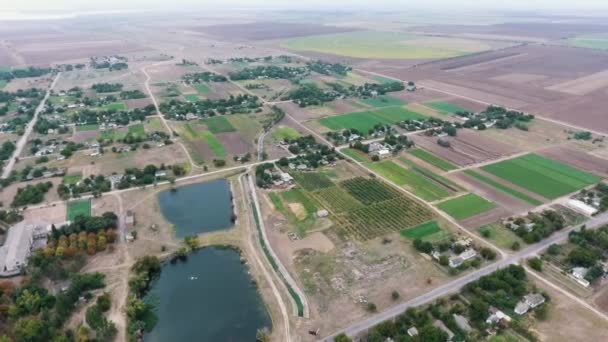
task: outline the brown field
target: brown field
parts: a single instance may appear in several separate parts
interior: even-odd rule
[[[286,38],[322,34],[336,33],[353,31],[354,29],[343,27],[310,24],[290,23],[268,22],[256,22],[252,23],[238,24],[216,25],[204,26],[193,28],[194,31],[199,31],[224,40],[232,41],[255,40],[265,40]]]
[[[449,137],[443,138],[450,141],[451,146],[447,148],[437,145],[437,137],[429,137],[422,135],[415,135],[411,137],[417,145],[451,162],[461,166],[465,166],[478,163],[485,162],[521,152],[518,148],[504,144],[498,141],[482,136],[471,130],[464,129],[458,131],[457,137]]]
[[[466,228],[475,229],[491,223],[496,222],[503,218],[508,217],[514,213],[502,207],[496,207],[494,209],[466,219],[459,222]]]
[[[218,134],[216,136],[220,141],[224,147],[227,155],[241,155],[246,153],[250,151],[250,144],[244,141],[242,137],[239,132],[232,132],[228,133],[224,133]]]
[[[538,152],[547,157],[570,165],[580,169],[600,175],[603,177],[608,177],[608,160],[597,157],[593,155],[564,146],[554,146]]]
[[[605,70],[578,78],[553,85],[547,88],[548,89],[566,93],[574,95],[585,95],[599,89],[602,89],[608,87],[608,70]]]
[[[535,74],[515,73],[509,73],[499,76],[493,77],[494,80],[507,82],[515,84],[526,84],[532,82],[539,81],[543,80],[547,78],[547,76]]]
[[[151,104],[152,104],[152,100],[149,98],[145,98],[141,99],[138,99],[124,100],[124,103],[127,105],[128,109],[144,108],[145,107]]]

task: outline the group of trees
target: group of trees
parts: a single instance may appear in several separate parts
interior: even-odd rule
[[[135,90],[131,90],[121,91],[119,95],[121,99],[125,100],[134,99],[140,99],[148,97],[141,91],[137,89]]]
[[[108,247],[116,241],[117,235],[116,231],[112,227],[107,229],[101,229],[94,232],[87,232],[83,230],[78,233],[74,232],[68,235],[61,232],[55,234],[58,238],[54,237],[48,241],[47,245],[43,251],[43,255],[48,258],[55,257],[63,259],[69,259],[74,258],[77,254],[86,253],[89,255],[93,255],[99,252],[105,251]]]
[[[153,104],[148,106],[125,111],[112,109],[108,110],[93,110],[87,109],[79,111],[70,116],[71,120],[78,125],[83,125],[107,123],[114,123],[118,125],[125,126],[134,121],[144,121],[147,116],[153,115],[157,112]]]
[[[150,283],[155,279],[160,276],[161,270],[160,260],[154,256],[146,256],[139,260],[133,265],[132,270],[133,274],[129,280],[129,296],[126,309],[127,317],[127,341],[132,342],[139,341],[144,332],[149,332],[154,326],[156,322],[156,316],[153,305],[143,299],[149,289]]]
[[[426,309],[410,308],[403,313],[399,315],[393,320],[388,320],[381,323],[370,329],[367,336],[363,337],[361,341],[370,342],[383,342],[389,339],[396,341],[413,341],[436,342],[444,342],[448,340],[448,334],[433,324],[438,317],[434,317],[433,313]],[[414,326],[419,334],[413,338],[408,335],[407,331]],[[346,342],[352,340],[345,336],[338,336],[334,341]]]
[[[268,66],[258,66],[245,68],[238,71],[233,72],[229,74],[230,79],[237,81],[242,80],[269,79],[286,79],[295,82],[309,75],[310,71],[306,68],[300,67],[291,67],[270,65]]]
[[[119,83],[97,83],[92,85],[91,89],[95,90],[98,93],[109,93],[118,92],[122,90],[123,89],[123,85]]]
[[[553,232],[561,230],[566,224],[565,218],[558,211],[552,210],[545,210],[540,213],[529,213],[527,217],[527,221],[521,217],[514,220],[513,223],[519,226],[515,229],[515,233],[522,238],[525,242],[530,244],[538,242],[545,238],[549,237]],[[530,228],[526,228],[528,222],[534,225]]]
[[[12,207],[17,207],[24,206],[30,204],[36,204],[41,203],[44,199],[45,194],[52,188],[53,184],[50,182],[43,182],[33,185],[28,185],[24,188],[18,188],[16,193],[11,204]]]
[[[224,76],[216,73],[210,72],[200,72],[196,73],[190,73],[183,76],[182,78],[186,84],[196,84],[206,82],[226,82],[227,78]]]
[[[11,69],[7,71],[0,71],[0,80],[9,81],[16,78],[21,78],[38,77],[43,76],[52,72],[52,68],[41,68],[31,66],[27,68],[19,68]]]
[[[110,57],[106,56],[103,57],[92,57],[90,60],[90,64],[92,68],[97,69],[109,69],[109,71],[116,71],[125,69],[129,68],[127,63],[128,59],[126,57],[118,56],[112,56]]]
[[[271,171],[274,169],[274,164],[270,163],[263,163],[265,164],[260,164],[256,166],[255,171],[256,181],[256,185],[261,188],[268,188],[272,185],[274,180],[279,179],[278,175],[274,178]]]
[[[579,231],[572,231],[569,235],[569,242],[574,244],[575,248],[568,253],[567,260],[572,266],[577,266],[589,268],[585,278],[591,282],[604,275],[603,267],[601,263],[605,259],[608,254],[608,226],[604,226],[596,230],[588,229],[584,227]]]
[[[16,146],[10,141],[5,141],[0,147],[0,160],[8,160],[12,155],[16,148]]]
[[[216,100],[206,99],[193,102],[183,102],[176,100],[171,100],[160,105],[160,110],[172,119],[185,120],[187,114],[194,114],[200,117],[211,117],[217,115],[245,113],[260,112],[262,105],[257,96],[253,96],[248,94],[240,94],[235,96],[231,94],[229,98]]]
[[[324,144],[318,143],[312,135],[303,136],[293,139],[285,139],[284,141],[288,146],[288,150],[293,154],[298,156],[290,160],[283,158],[278,161],[278,164],[283,167],[288,166],[289,163],[300,164],[304,164],[308,167],[313,169],[318,167],[324,163],[331,163],[340,158],[335,149]]]
[[[85,315],[85,318],[88,325],[94,332],[94,336],[92,336],[87,332],[87,338],[99,341],[113,341],[116,334],[117,330],[113,322],[107,319],[104,314],[108,312],[111,307],[111,299],[109,293],[105,293],[97,297],[96,304],[88,308]]]
[[[347,76],[348,72],[352,70],[352,67],[339,63],[327,63],[320,60],[315,60],[307,63],[307,67],[311,70],[320,74],[327,75],[336,74],[342,76]]]
[[[96,197],[100,195],[101,193],[111,191],[111,182],[101,175],[90,175],[89,177],[85,178],[76,184],[69,184],[61,183],[57,188],[58,195],[64,200],[68,199],[72,197],[78,197],[83,194],[88,193],[92,193]]]
[[[313,83],[308,83],[302,84],[297,88],[292,90],[282,97],[283,100],[291,100],[298,104],[301,108],[312,105],[320,105],[326,102],[332,101],[338,98],[352,97],[359,98],[367,98],[387,94],[385,93],[400,91],[405,88],[402,82],[392,82],[379,84],[373,83],[368,83],[358,86],[353,85],[349,86],[344,86],[343,84],[335,82],[327,82],[328,89],[322,89]]]
[[[455,114],[459,116],[469,118],[463,125],[464,127],[469,128],[475,127],[481,130],[486,129],[489,122],[495,122],[495,126],[500,129],[507,129],[515,126],[515,127],[523,130],[527,130],[527,126],[526,124],[534,119],[534,115],[517,111],[509,110],[503,107],[490,105],[487,109],[479,113],[465,112],[456,112]]]

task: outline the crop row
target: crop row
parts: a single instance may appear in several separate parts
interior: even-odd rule
[[[389,200],[401,196],[401,194],[396,190],[376,179],[366,179],[362,177],[357,177],[342,182],[341,184],[351,195],[362,203],[368,205]]]
[[[333,213],[340,213],[355,210],[361,208],[362,204],[354,198],[341,188],[336,186],[331,187],[315,191],[313,194],[321,203]]]
[[[330,187],[335,185],[328,177],[323,174],[314,172],[297,172],[292,174],[298,184],[308,191],[312,191]]]

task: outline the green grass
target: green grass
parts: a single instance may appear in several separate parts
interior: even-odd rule
[[[148,120],[149,129],[152,131],[163,131],[164,127],[162,123],[161,119],[157,118],[152,118]]]
[[[104,140],[112,140],[116,141],[124,138],[126,135],[125,133],[117,130],[111,129],[102,131],[99,137]]]
[[[184,95],[185,100],[189,102],[195,102],[199,101],[199,99],[198,95],[194,94],[187,94],[189,95]]]
[[[299,37],[290,39],[281,46],[298,51],[308,51],[360,58],[384,58],[407,59],[444,58],[463,55],[469,53],[482,51],[490,48],[487,44],[477,41],[461,39],[457,40],[432,38],[427,37],[423,39],[419,36],[398,32],[359,31],[355,32]]]
[[[406,229],[400,231],[400,235],[407,238],[412,240],[419,239],[424,239],[430,236],[438,233],[442,231],[437,222],[438,221],[431,221]]]
[[[371,77],[373,80],[379,83],[383,84],[396,82],[397,80],[381,76],[377,75],[375,75]]]
[[[411,160],[404,157],[399,157],[399,160],[403,163],[407,165],[413,170],[428,178],[430,178],[435,181],[443,185],[448,188],[455,190],[462,190],[463,188],[457,184],[450,180],[435,173]]]
[[[423,104],[426,106],[432,108],[439,112],[443,114],[450,114],[458,112],[468,112],[469,110],[460,106],[453,104],[445,102],[440,101],[436,101],[434,102],[428,102]]]
[[[538,206],[542,204],[542,202],[534,198],[507,186],[483,175],[471,170],[467,170],[463,172],[469,176],[477,180],[493,187],[513,197],[522,201],[533,205]]]
[[[82,125],[76,126],[76,131],[87,131],[98,130],[99,126],[100,125],[95,124],[91,124],[89,125]]]
[[[358,130],[361,132],[366,133],[377,124],[393,124],[408,119],[423,119],[425,116],[419,113],[399,107],[387,107],[381,109],[372,111],[356,112],[323,118],[319,120],[322,125],[332,130],[352,129],[353,128]]]
[[[216,157],[221,158],[225,158],[226,154],[224,147],[218,139],[212,133],[208,132],[202,132],[200,135],[202,139],[209,147]]]
[[[478,229],[479,234],[482,236],[485,231],[489,231],[489,237],[486,238],[500,247],[506,249],[510,249],[515,242],[518,242],[522,245],[526,245],[521,238],[520,238],[513,232],[499,223],[495,223],[483,226]]]
[[[398,185],[409,189],[415,194],[425,200],[430,201],[435,201],[450,196],[450,191],[416,172],[402,167],[389,160],[366,164],[367,167],[392,181],[394,183]]]
[[[301,189],[293,189],[282,193],[281,194],[284,200],[289,203],[300,203],[305,209],[309,214],[313,214],[318,210],[318,206],[314,200],[309,196]]]
[[[114,110],[118,111],[125,110],[127,109],[126,104],[122,102],[114,102],[116,103],[111,103],[103,106],[102,109],[107,110]]]
[[[374,97],[361,100],[361,102],[362,102],[370,106],[378,108],[390,106],[402,106],[407,104],[406,102],[394,97],[386,95],[382,95],[380,96]]]
[[[83,200],[81,201],[77,201],[69,202],[67,208],[67,219],[72,222],[76,217],[81,215],[84,216],[91,216],[91,200]]]
[[[493,203],[475,194],[470,193],[465,195],[439,203],[437,207],[457,220],[461,220],[478,215],[482,213],[490,210],[496,207]]]
[[[529,154],[524,156],[500,162],[482,167],[483,170],[505,180],[542,196],[546,198],[553,199],[581,189],[589,185],[599,182],[601,178],[594,175],[556,161],[539,156],[535,154]]]
[[[457,167],[451,163],[440,158],[430,153],[425,150],[419,149],[413,149],[408,152],[418,158],[442,170],[447,171],[457,169]]]
[[[270,194],[269,192],[269,197],[275,209],[282,213],[285,212],[285,208],[281,200],[277,194],[273,192],[271,192]]]
[[[199,94],[205,94],[210,92],[210,88],[206,84],[202,83],[198,84],[194,84],[193,86]]]
[[[298,131],[291,127],[289,127],[283,126],[276,129],[275,130],[272,134],[272,138],[278,141],[282,141],[286,139],[293,139],[297,138],[301,136]]]
[[[82,178],[82,174],[78,173],[79,174],[68,174],[63,177],[63,183],[67,184],[65,185],[70,185],[78,183]]]
[[[342,153],[350,157],[359,162],[363,163],[365,162],[369,162],[370,160],[366,154],[361,151],[354,149],[348,148],[346,148],[341,150]]]
[[[204,120],[204,122],[211,133],[216,134],[236,131],[235,127],[234,127],[226,117],[222,116],[215,116]]]
[[[141,124],[130,125],[128,128],[128,132],[133,135],[141,137],[144,137],[145,135],[145,130],[144,125],[140,123]]]

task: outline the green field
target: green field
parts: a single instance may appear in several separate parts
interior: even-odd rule
[[[226,117],[222,116],[215,116],[204,120],[204,122],[211,133],[216,134],[236,131],[235,127],[234,127]]]
[[[539,156],[535,154],[528,154],[524,156],[500,162],[482,167],[482,170],[549,199],[553,199],[581,189],[589,185],[599,182],[601,178],[594,175],[556,161]]]
[[[102,109],[109,111],[109,110],[113,110],[117,111],[126,110],[127,108],[125,103],[121,102],[115,102],[103,106]]]
[[[370,160],[366,154],[361,151],[354,149],[348,148],[346,148],[339,151],[357,161],[362,163],[365,162],[369,162]]]
[[[141,124],[130,125],[128,128],[128,132],[132,135],[143,137],[145,136],[145,130],[144,125],[140,123]]]
[[[187,94],[189,95],[184,95],[185,100],[189,102],[195,102],[199,101],[199,99],[198,95],[194,94]]]
[[[76,131],[85,131],[98,130],[99,126],[100,125],[95,124],[91,124],[89,125],[80,125],[76,126]]]
[[[390,106],[402,106],[407,104],[406,102],[397,98],[391,96],[385,95],[380,95],[382,96],[378,96],[361,100],[361,102],[362,102],[370,106],[378,108]]]
[[[507,194],[515,198],[533,205],[537,206],[542,204],[542,202],[534,198],[507,186],[483,175],[471,170],[465,170],[464,173],[469,176],[473,178]]]
[[[206,84],[202,83],[198,84],[194,84],[193,86],[199,94],[204,94],[210,92],[210,88]]]
[[[202,132],[200,135],[202,139],[209,147],[217,158],[223,158],[227,155],[226,154],[224,147],[218,139],[212,133],[208,132]]]
[[[447,102],[438,101],[434,102],[428,102],[423,104],[426,106],[432,108],[439,112],[443,114],[450,114],[458,112],[468,112],[469,110],[460,106],[449,103]]]
[[[379,162],[366,164],[367,167],[385,177],[398,185],[409,189],[415,194],[425,200],[430,201],[435,201],[450,196],[450,191],[418,173],[414,171],[404,168],[389,160]]]
[[[526,243],[513,232],[499,223],[494,223],[487,225],[483,226],[478,229],[478,231],[483,237],[486,230],[489,235],[486,239],[505,249],[510,249],[515,242],[519,242],[522,246]]]
[[[124,138],[126,135],[125,133],[114,129],[109,129],[107,130],[101,131],[99,138],[103,139],[104,140],[111,140],[116,141]]]
[[[281,200],[277,194],[273,192],[271,192],[270,194],[269,192],[269,197],[275,209],[283,213],[285,212],[285,209],[283,204]]]
[[[405,229],[400,231],[400,235],[407,238],[412,240],[417,239],[424,239],[431,236],[436,234],[442,231],[437,222],[438,221],[430,221],[411,228]]]
[[[490,210],[496,207],[494,204],[481,197],[471,193],[439,203],[437,207],[459,221],[468,218],[469,218]]]
[[[284,126],[282,127],[277,127],[272,134],[272,138],[278,141],[282,141],[286,139],[294,139],[300,137],[300,135],[297,130],[293,129],[295,128],[289,127]]]
[[[77,201],[69,202],[67,206],[67,220],[72,221],[78,216],[91,216],[91,200],[83,200],[81,201]]]
[[[281,194],[284,200],[289,203],[300,203],[305,209],[309,214],[314,214],[318,210],[318,206],[313,199],[308,196],[304,190],[296,188],[282,193]]]
[[[398,80],[376,75],[374,75],[370,78],[377,82],[383,84],[396,82]]]
[[[447,171],[457,169],[457,167],[449,162],[442,159],[424,150],[420,149],[414,149],[409,151],[409,153],[422,160],[442,170]]]
[[[574,46],[595,49],[604,50],[608,50],[608,34],[594,34],[581,36],[568,39],[569,43]]]
[[[352,129],[356,129],[365,134],[377,124],[394,124],[401,121],[409,119],[421,119],[425,117],[424,115],[399,107],[387,107],[374,111],[356,112],[323,118],[319,120],[322,125],[332,130]]]
[[[431,179],[440,184],[455,191],[464,189],[462,187],[450,180],[435,173],[411,160],[404,157],[399,157],[399,160],[403,163],[407,165],[413,170],[421,174],[426,177]]]
[[[78,183],[82,178],[82,176],[79,172],[78,174],[68,174],[63,177],[63,183],[67,184],[65,185],[70,185]]]
[[[357,58],[379,58],[412,59],[445,58],[452,57],[488,50],[490,46],[479,41],[463,39],[424,37],[398,32],[359,31],[353,32],[291,38],[281,46],[294,50],[303,51],[310,51]]]

